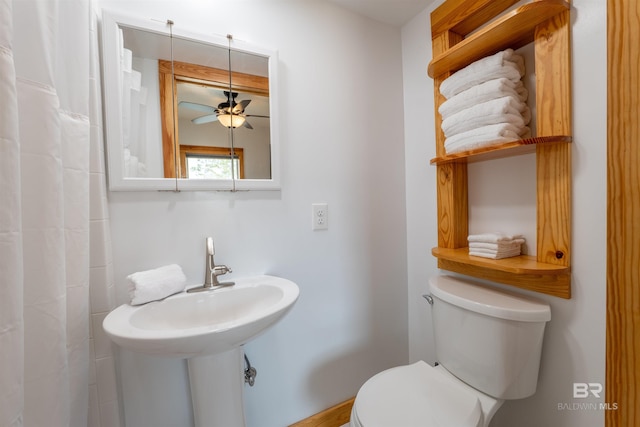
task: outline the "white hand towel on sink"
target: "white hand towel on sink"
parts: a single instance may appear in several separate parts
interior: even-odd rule
[[[176,264],[169,265],[150,270],[143,271],[132,274],[126,277],[129,285],[129,295],[131,300],[130,305],[136,305],[144,304],[149,302],[163,299],[169,296],[184,290],[186,286],[186,278],[180,266]]]

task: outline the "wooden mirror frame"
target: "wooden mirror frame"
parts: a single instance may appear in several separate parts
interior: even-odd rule
[[[269,97],[269,78],[255,75],[236,72],[194,64],[174,61],[172,66],[171,61],[159,60],[160,111],[161,115],[162,141],[165,178],[184,177],[181,164],[177,157],[180,153],[179,130],[175,123],[178,123],[178,114],[177,97],[172,95],[177,93],[177,82],[194,82],[218,88],[227,89],[231,87],[233,91],[238,91]],[[231,85],[229,81],[231,75]]]

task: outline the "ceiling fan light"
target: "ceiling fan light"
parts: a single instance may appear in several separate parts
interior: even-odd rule
[[[220,123],[224,126],[228,128],[236,128],[242,126],[246,120],[244,116],[233,114],[219,114],[217,117]]]

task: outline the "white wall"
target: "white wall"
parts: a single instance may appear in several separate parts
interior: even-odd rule
[[[603,426],[603,410],[558,410],[558,404],[604,402],[604,396],[599,399],[573,399],[573,382],[596,382],[604,384],[605,373],[606,233],[606,3],[595,0],[574,0],[572,13],[573,87],[573,175],[572,300],[537,295],[552,304],[552,319],[547,328],[538,391],[533,397],[519,401],[507,402],[494,418],[492,427],[525,427],[558,426],[568,427]],[[405,113],[405,148],[406,158],[409,326],[410,360],[436,361],[433,347],[429,309],[420,296],[427,288],[427,277],[438,272],[435,261],[430,255],[430,247],[437,245],[435,201],[435,167],[428,166],[428,160],[434,156],[432,79],[426,78],[426,65],[431,57],[429,13],[427,9],[402,28]],[[526,156],[517,158],[471,165],[469,169],[470,180],[471,233],[486,228],[516,230],[535,235],[530,213],[523,218],[523,206],[533,206],[531,184],[534,177],[529,163],[533,158]],[[491,204],[484,201],[486,194],[480,195],[479,180],[492,186]],[[524,195],[518,195],[512,182],[522,185]]]
[[[435,156],[434,127],[434,93],[433,82],[427,75],[427,66],[431,59],[431,38],[429,14],[428,10],[417,16],[402,28],[402,44],[405,126],[405,167],[406,173],[408,282],[409,350],[411,361],[424,360],[432,364],[436,360],[432,341],[431,316],[429,306],[421,296],[428,293],[428,279],[437,272],[437,260],[431,254],[431,249],[437,245],[437,215],[435,174],[436,168],[429,165],[429,160]]]
[[[191,283],[201,282],[204,272],[204,238],[213,235],[217,249],[216,261],[233,267],[235,277],[257,273],[280,275],[298,283],[302,295],[293,310],[277,326],[245,347],[258,372],[256,386],[245,390],[248,427],[283,427],[353,396],[364,381],[379,370],[408,361],[406,240],[401,51],[400,30],[370,21],[322,1],[156,1],[101,1],[100,6],[163,20],[170,18],[178,25],[188,25],[192,31],[217,32],[279,50],[282,175],[281,192],[224,193],[109,193],[115,276],[120,302],[126,302],[125,275],[174,262],[181,265]],[[173,427],[192,423],[184,363],[122,352],[120,361],[121,383],[126,425],[130,427]],[[329,231],[311,232],[311,203],[329,203]]]

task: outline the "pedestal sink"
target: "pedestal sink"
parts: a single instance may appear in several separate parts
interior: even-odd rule
[[[242,395],[244,381],[243,372],[243,355],[241,346],[274,324],[287,313],[297,299],[299,290],[296,284],[288,280],[271,276],[256,276],[242,279],[235,279],[236,284],[232,287],[198,293],[181,293],[163,300],[139,306],[122,305],[108,314],[103,323],[103,327],[108,336],[118,345],[132,351],[158,356],[188,359],[189,374],[196,427],[239,427],[244,426]]]

